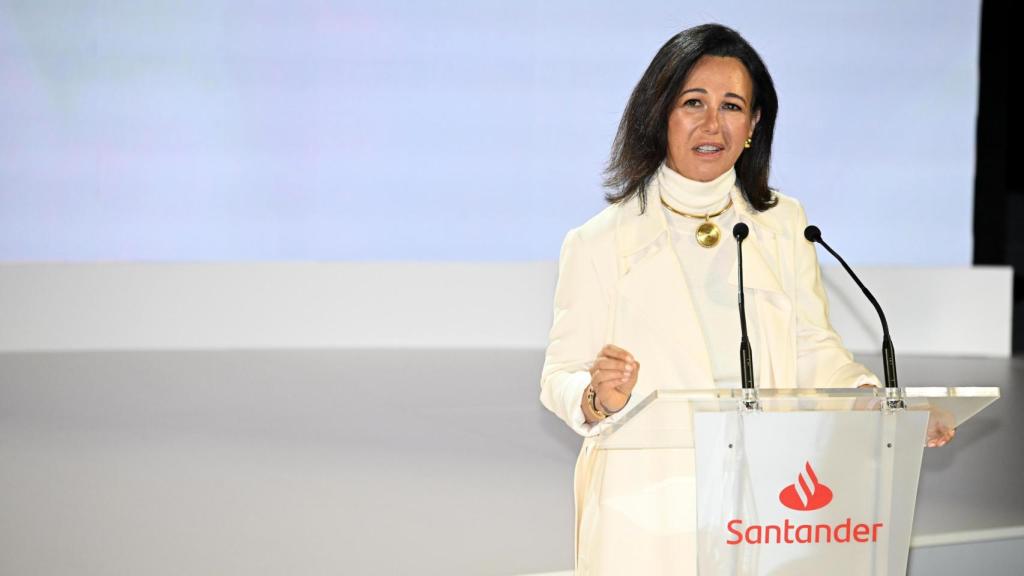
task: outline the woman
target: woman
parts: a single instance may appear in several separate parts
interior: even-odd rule
[[[694,557],[680,535],[692,527],[681,525],[681,515],[664,512],[693,501],[693,469],[664,451],[595,451],[592,438],[657,387],[704,388],[738,386],[740,330],[736,305],[736,249],[729,233],[736,222],[746,222],[751,232],[743,246],[748,329],[758,387],[834,387],[879,385],[877,377],[854,360],[831,327],[814,247],[802,237],[807,220],[799,202],[767,187],[771,148],[778,103],[772,80],[759,55],[736,31],[710,23],[680,32],[660,49],[633,92],[620,123],[608,169],[609,207],[566,236],[561,252],[554,318],[542,376],[541,402],[585,438],[576,467],[576,574],[662,574]]]

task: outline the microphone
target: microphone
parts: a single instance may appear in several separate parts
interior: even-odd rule
[[[747,326],[745,314],[743,283],[742,243],[749,233],[748,225],[739,221],[733,228],[733,235],[737,243],[738,298],[738,303],[741,328],[740,358],[741,366],[741,385],[744,390],[750,390],[754,389],[752,361],[752,355],[747,333]]]
[[[818,227],[810,225],[805,228],[804,235],[808,241],[819,243],[831,254],[836,258],[853,279],[874,307],[881,321],[883,332],[883,340],[882,347],[885,382],[886,389],[894,389],[898,387],[895,359],[895,355],[885,316],[878,302],[843,259],[821,238],[821,232]]]

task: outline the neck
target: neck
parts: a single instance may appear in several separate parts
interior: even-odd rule
[[[728,201],[728,197],[736,179],[735,169],[731,168],[719,176],[707,182],[703,182],[690,179],[670,168],[663,162],[656,175],[656,181],[662,198],[672,206],[684,210],[696,212],[712,211],[722,207]]]

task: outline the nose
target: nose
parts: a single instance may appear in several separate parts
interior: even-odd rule
[[[719,129],[719,125],[718,110],[716,109],[710,111],[705,115],[702,128],[705,133],[716,133]]]

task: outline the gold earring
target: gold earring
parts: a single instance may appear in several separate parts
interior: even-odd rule
[[[751,138],[747,138],[744,144],[744,148],[751,148],[752,142]]]

